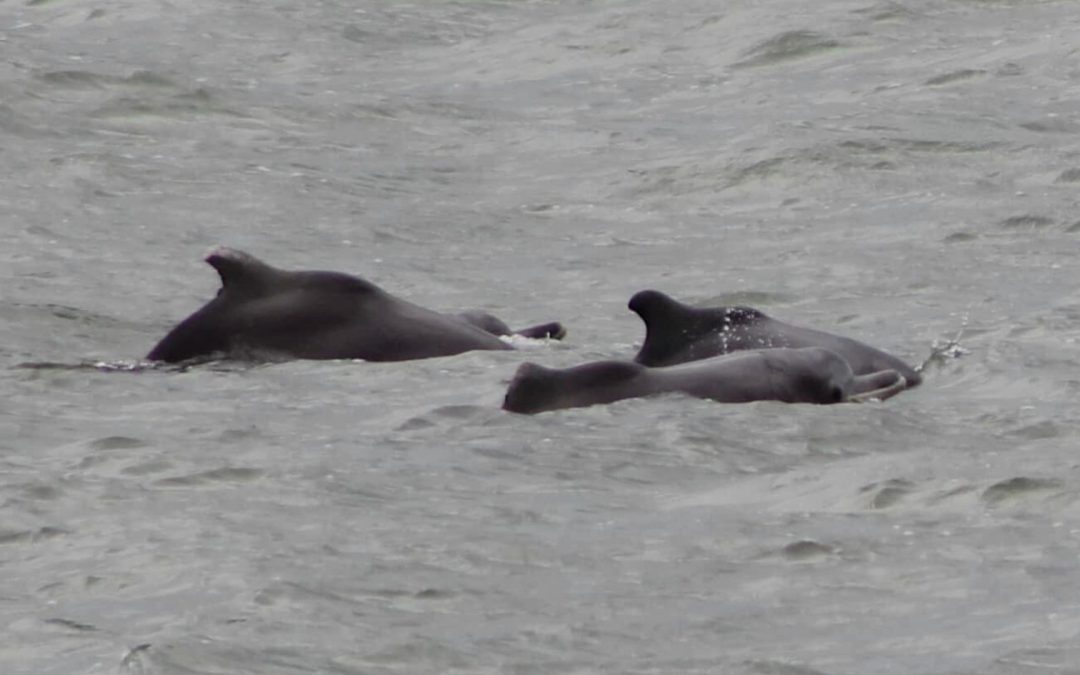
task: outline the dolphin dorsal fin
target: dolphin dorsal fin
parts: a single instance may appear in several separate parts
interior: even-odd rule
[[[263,287],[270,278],[281,272],[244,251],[224,247],[220,247],[211,252],[205,259],[219,274],[223,289],[230,290],[256,290]]]
[[[661,322],[675,314],[684,313],[687,307],[662,292],[650,289],[638,292],[629,300],[628,307],[640,316],[647,326],[654,322]]]
[[[663,293],[655,290],[644,290],[635,294],[628,303],[628,307],[639,316],[645,325],[645,337],[641,348],[634,360],[639,363],[647,365],[662,365],[685,346],[688,340],[696,336],[697,330],[695,317],[691,309]]]

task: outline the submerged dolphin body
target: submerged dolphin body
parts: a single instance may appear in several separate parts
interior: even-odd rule
[[[608,403],[623,399],[677,392],[700,398],[730,403],[770,400],[792,403],[826,404],[889,398],[906,387],[905,378],[895,370],[889,369],[857,376],[844,358],[827,349],[811,347],[798,349],[782,348],[744,351],[668,367],[650,367],[627,361],[600,361],[565,369],[551,369],[530,362],[520,365],[508,388],[502,407],[508,411],[531,414],[551,410]]]

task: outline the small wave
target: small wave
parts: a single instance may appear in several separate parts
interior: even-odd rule
[[[518,350],[534,350],[546,348],[552,345],[562,344],[559,340],[551,338],[532,338],[516,334],[498,336],[498,339]]]
[[[118,360],[114,361],[86,360],[71,362],[35,361],[18,363],[10,368],[17,370],[121,373],[163,372],[168,373],[180,373],[203,366],[210,370],[229,372],[243,371],[266,364],[269,359],[255,359],[235,358],[225,359],[220,355],[210,355],[193,358],[179,363],[168,363],[157,361],[135,360]]]
[[[1064,170],[1055,180],[1055,183],[1071,183],[1080,182],[1080,168],[1072,168]]]
[[[932,77],[925,81],[925,84],[931,86],[938,86],[969,79],[986,74],[986,70],[974,69],[963,69]]]
[[[999,225],[1004,228],[1013,229],[1036,229],[1045,227],[1054,224],[1054,220],[1044,216],[1033,214],[1024,214],[1007,218],[1001,221]]]
[[[884,509],[896,504],[912,493],[915,486],[912,482],[902,479],[891,479],[882,482],[872,483],[861,488],[860,492],[869,496],[869,506],[873,509]]]
[[[985,489],[982,494],[982,499],[988,506],[996,506],[1029,501],[1034,498],[1046,497],[1050,493],[1061,491],[1062,485],[1060,481],[1052,479],[1035,478],[1020,476],[998,482]]]
[[[807,57],[835,49],[842,45],[839,41],[815,32],[806,30],[796,30],[782,33],[760,43],[745,53],[746,58],[734,65],[738,67],[762,66]]]
[[[90,371],[97,372],[142,372],[148,370],[160,370],[170,368],[167,364],[157,362],[137,361],[117,361],[113,362],[84,360],[77,362],[59,362],[45,361],[20,363],[13,366],[14,369],[37,370],[52,370],[82,372]]]
[[[243,467],[221,467],[221,468],[184,475],[161,479],[156,481],[157,485],[165,487],[193,487],[224,483],[235,483],[252,481],[262,476],[264,472],[258,469]]]
[[[942,366],[951,361],[972,353],[960,343],[968,327],[969,317],[966,313],[962,319],[960,327],[953,337],[940,340],[936,340],[932,343],[930,353],[923,362],[915,367],[916,372],[923,373],[932,365]]]
[[[800,540],[784,546],[780,553],[785,559],[793,561],[804,562],[815,560],[827,557],[833,554],[836,550],[831,546],[827,545],[811,540]]]

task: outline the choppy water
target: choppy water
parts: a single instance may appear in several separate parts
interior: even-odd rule
[[[780,675],[1080,673],[1080,474],[1078,470],[1080,159],[1080,12],[1075,1],[849,1],[271,2],[20,0],[0,4],[0,663],[3,673],[720,673]],[[785,320],[846,333],[919,363],[950,339],[959,346],[928,366],[925,385],[878,406],[718,405],[674,396],[524,418],[497,410],[507,379],[524,358],[559,366],[632,353],[643,328],[624,305],[633,292],[652,286],[690,303],[751,303]],[[93,364],[134,365],[166,330],[215,293],[218,279],[200,257],[217,244],[239,247],[282,267],[335,269],[357,273],[408,299],[439,309],[486,308],[516,325],[558,319],[571,329],[566,343],[400,364],[313,362],[114,373]]]

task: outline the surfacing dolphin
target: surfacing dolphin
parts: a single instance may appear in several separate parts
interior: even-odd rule
[[[646,327],[646,338],[634,361],[648,366],[667,366],[749,349],[820,347],[836,353],[847,361],[857,376],[887,370],[897,371],[911,388],[922,381],[920,374],[900,359],[856,340],[778,321],[755,309],[742,306],[698,308],[683,304],[656,290],[644,290],[634,295],[629,302],[629,308],[640,316]]]
[[[222,286],[216,297],[169,332],[148,354],[148,360],[174,362],[212,355],[238,356],[247,358],[360,359],[375,361],[394,361],[451,355],[473,350],[503,350],[512,348],[491,331],[508,331],[505,324],[490,315],[478,312],[455,315],[438,313],[393,296],[369,281],[344,273],[324,271],[288,271],[275,268],[250,255],[234,249],[219,248],[205,259],[220,275]],[[566,332],[559,323],[547,323],[516,332],[525,336],[561,338]]]
[[[725,403],[740,403],[763,400],[823,404],[887,399],[907,387],[904,377],[895,370],[889,369],[863,375],[855,375],[847,361],[832,351],[817,347],[795,349],[779,348],[740,352],[668,367],[650,367],[627,361],[600,361],[565,369],[550,369],[530,362],[519,366],[508,388],[503,405],[504,410],[530,414],[559,409],[608,403],[624,399],[676,392]]]

